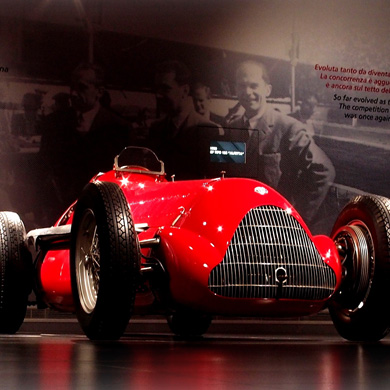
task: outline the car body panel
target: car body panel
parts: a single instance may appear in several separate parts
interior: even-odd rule
[[[252,179],[221,178],[172,182],[165,179],[162,175],[139,172],[135,173],[112,171],[97,175],[93,180],[116,182],[120,186],[128,201],[135,224],[147,224],[147,228],[138,233],[139,241],[159,237],[160,243],[157,247],[141,249],[144,256],[152,256],[159,259],[167,275],[167,282],[158,288],[166,288],[164,295],[168,306],[172,308],[185,307],[212,314],[250,316],[298,316],[316,313],[324,307],[331,296],[339,288],[342,277],[342,267],[336,247],[332,240],[325,236],[312,236],[301,217],[287,200],[270,187]],[[282,297],[264,298],[226,297],[214,292],[209,288],[210,273],[222,262],[238,227],[250,210],[269,205],[276,208],[297,221],[304,233],[314,245],[325,266],[331,269],[335,277],[329,294],[320,299],[287,299]],[[59,310],[74,311],[71,287],[69,263],[69,249],[50,249],[38,263],[39,291],[47,305]],[[136,300],[136,306],[153,309],[157,294],[153,294],[153,286],[147,284],[145,288],[141,289]],[[55,225],[72,224],[72,209],[69,208]],[[147,260],[143,259],[142,268],[147,266]]]

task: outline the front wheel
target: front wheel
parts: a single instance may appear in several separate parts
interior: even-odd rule
[[[336,328],[340,335],[346,339],[353,341],[377,341],[384,337],[389,331],[390,323],[390,311],[388,307],[390,300],[390,199],[378,196],[367,195],[358,196],[346,205],[337,219],[332,232],[332,236],[340,252],[344,271],[344,276],[341,288],[330,303],[329,312]]]
[[[83,191],[76,205],[72,227],[71,262],[71,277],[77,317],[84,332],[91,340],[115,340],[121,337],[130,319],[132,313],[136,291],[137,280],[140,264],[140,252],[139,245],[128,203],[121,189],[117,184],[109,182],[94,182],[87,185]]]
[[[32,288],[32,263],[30,255],[25,244],[25,238],[26,234],[24,225],[18,215],[12,212],[0,212],[0,333],[7,334],[12,334],[17,332],[24,320],[28,302],[28,296]]]

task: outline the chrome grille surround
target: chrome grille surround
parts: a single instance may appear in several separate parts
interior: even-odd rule
[[[312,241],[298,221],[287,211],[275,206],[260,206],[249,211],[242,220],[234,234],[223,260],[211,272],[209,278],[209,289],[214,293],[221,296],[235,298],[274,298],[312,300],[324,300],[333,293],[336,283],[336,276],[332,269],[324,263],[320,254]],[[287,278],[279,283],[275,275],[281,270],[285,271]]]

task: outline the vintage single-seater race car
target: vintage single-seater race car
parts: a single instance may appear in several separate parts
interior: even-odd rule
[[[330,237],[323,235],[313,236],[299,214],[287,200],[267,185],[252,179],[219,177],[212,179],[180,181],[167,181],[163,165],[152,151],[142,148],[126,148],[115,160],[113,170],[96,175],[86,186],[77,201],[69,207],[52,227],[33,230],[26,234],[24,224],[16,213],[0,212],[0,333],[15,333],[23,323],[32,289],[39,309],[49,307],[56,310],[75,313],[84,332],[91,339],[117,339],[122,336],[133,313],[166,315],[171,331],[180,336],[199,336],[206,332],[214,316],[298,317],[314,314],[327,308],[340,335],[349,340],[379,340],[389,332],[390,312],[386,307],[390,301],[390,201],[384,197],[368,195],[359,196],[350,201],[340,213]]]

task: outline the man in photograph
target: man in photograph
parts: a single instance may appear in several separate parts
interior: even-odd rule
[[[42,163],[44,183],[48,183],[44,192],[51,203],[55,202],[54,208],[62,210],[77,198],[83,188],[94,175],[111,169],[116,155],[130,143],[131,127],[129,123],[117,115],[108,107],[101,103],[105,93],[104,82],[104,71],[100,66],[90,63],[82,63],[72,73],[70,89],[67,101],[62,103],[54,112],[46,116],[44,123],[40,152]],[[54,199],[52,194],[57,194]]]
[[[193,179],[205,177],[203,161],[199,161],[204,154],[204,148],[208,146],[202,144],[201,133],[207,131],[210,136],[213,132],[219,134],[221,127],[195,111],[194,105],[190,94],[191,76],[190,71],[185,64],[178,61],[168,61],[158,65],[155,75],[155,90],[158,109],[161,111],[162,117],[151,124],[149,131],[149,146],[165,164],[168,175],[174,174],[178,179]]]
[[[192,95],[194,106],[196,111],[207,119],[217,124],[222,126],[224,123],[224,117],[214,113],[211,109],[212,103],[211,92],[211,88],[200,82],[198,82],[193,85],[192,90]]]
[[[306,222],[311,222],[325,198],[330,186],[334,180],[335,172],[332,163],[325,154],[316,144],[306,129],[304,124],[295,119],[275,110],[266,102],[271,93],[272,87],[267,70],[262,63],[253,61],[245,61],[239,65],[236,71],[236,90],[239,102],[245,110],[244,114],[229,123],[229,127],[243,130],[255,129],[258,133],[257,145],[249,145],[249,147],[256,148],[258,155],[258,179],[276,189],[288,199],[298,210]]]

